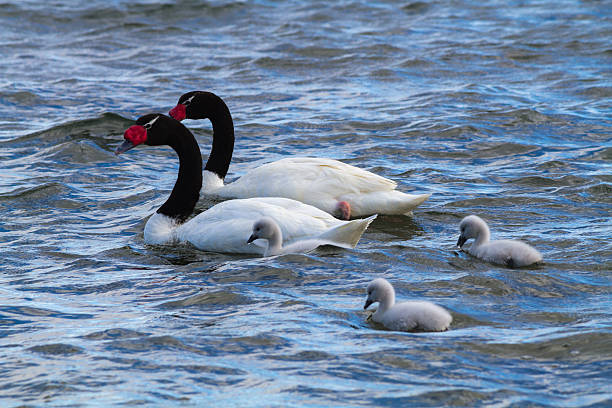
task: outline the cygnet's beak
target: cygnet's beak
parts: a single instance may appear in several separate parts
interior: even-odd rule
[[[255,235],[257,234],[252,234],[249,238],[247,242],[247,244],[248,244],[259,238],[259,237]]]
[[[373,301],[368,298],[365,303],[364,308],[365,311],[370,305],[374,303]]]
[[[468,240],[462,235],[461,235],[458,240],[456,245],[460,248],[464,245],[463,244]]]

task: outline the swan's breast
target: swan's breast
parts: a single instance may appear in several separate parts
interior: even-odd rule
[[[144,239],[147,244],[158,245],[162,245],[175,243],[177,240],[176,234],[177,222],[172,218],[157,212],[151,216],[147,222],[144,229]]]

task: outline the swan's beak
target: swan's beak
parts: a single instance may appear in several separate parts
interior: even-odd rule
[[[372,301],[368,298],[365,303],[364,308],[365,311],[370,305],[374,303],[373,301]]]
[[[259,238],[254,234],[252,234],[249,238],[247,242],[247,244],[248,244],[254,241]]]
[[[462,235],[461,235],[458,240],[456,245],[460,248],[464,245],[463,244],[468,240]]]
[[[136,147],[132,142],[128,140],[124,140],[122,144],[117,147],[115,151],[115,154],[118,155],[135,147]]]
[[[186,106],[182,104],[178,104],[173,108],[169,111],[169,115],[176,120],[181,121],[185,119],[186,117]]]

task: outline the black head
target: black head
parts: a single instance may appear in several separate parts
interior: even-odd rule
[[[153,113],[142,116],[136,120],[136,124],[127,129],[124,133],[125,142],[116,149],[115,153],[119,154],[131,149],[141,144],[153,146],[168,145],[172,146],[176,138],[173,136],[178,132],[185,132],[187,129],[179,122],[165,115],[157,113]]]
[[[226,106],[222,99],[212,92],[202,91],[192,91],[182,95],[174,108],[170,110],[169,115],[175,119],[181,121],[185,119],[211,119],[219,109],[219,107],[224,107]]]

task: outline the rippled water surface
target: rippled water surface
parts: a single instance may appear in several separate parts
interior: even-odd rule
[[[473,2],[265,1],[55,1],[6,2],[0,5],[0,213],[1,224],[0,399],[1,406],[102,406],[115,405],[204,406],[612,406],[612,219],[612,8],[604,1]],[[412,216],[381,216],[371,225],[354,251],[326,247],[313,253],[266,259],[208,253],[185,247],[145,246],[142,232],[146,219],[165,200],[176,178],[178,162],[172,149],[143,147],[117,157],[112,152],[136,117],[152,111],[167,112],[183,92],[196,89],[213,91],[225,99],[233,113],[237,138],[230,180],[256,165],[294,154],[337,158],[398,181],[401,190],[433,194]],[[441,333],[399,333],[370,326],[362,309],[367,282],[383,275],[395,285],[398,299],[429,299],[447,308],[455,318],[451,330]],[[459,220],[472,212],[488,220],[494,237],[524,239],[539,249],[547,262],[542,266],[515,270],[483,263],[455,250]],[[210,150],[211,129],[209,121],[187,121],[205,154]]]

